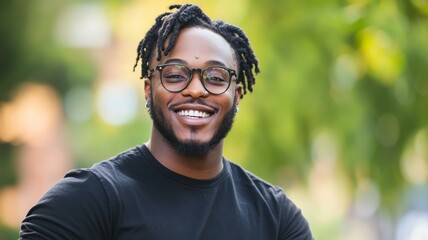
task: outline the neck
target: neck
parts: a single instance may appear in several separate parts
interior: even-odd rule
[[[153,156],[164,166],[172,171],[184,176],[196,179],[211,179],[217,176],[223,170],[222,154],[223,144],[223,140],[206,154],[201,156],[191,156],[182,154],[176,149],[153,127],[151,138],[146,144]]]

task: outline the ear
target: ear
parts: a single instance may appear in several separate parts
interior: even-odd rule
[[[242,85],[240,84],[236,84],[235,89],[235,96],[236,106],[239,106],[239,103],[241,99],[242,95]]]
[[[146,101],[149,101],[151,92],[151,81],[147,78],[145,78],[144,81],[144,85],[145,97]]]

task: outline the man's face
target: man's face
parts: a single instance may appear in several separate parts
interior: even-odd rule
[[[159,72],[155,71],[150,81],[146,81],[146,97],[150,96],[150,108],[155,128],[160,132],[165,139],[181,153],[189,155],[203,155],[222,141],[231,128],[241,94],[242,87],[233,79],[229,88],[226,92],[220,95],[209,94],[204,96],[205,90],[200,80],[200,75],[196,72],[187,88],[178,93],[171,93],[162,86]],[[193,68],[204,68],[212,66],[223,66],[237,71],[237,65],[230,45],[219,35],[207,29],[193,27],[181,30],[171,53],[167,56],[163,56],[160,62],[151,61],[150,69],[159,64],[170,63],[178,63]]]

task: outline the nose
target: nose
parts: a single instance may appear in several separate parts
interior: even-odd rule
[[[193,98],[195,98],[204,97],[206,91],[202,83],[201,75],[201,71],[194,71],[192,75],[192,77],[189,84],[181,93],[183,96],[190,96]]]

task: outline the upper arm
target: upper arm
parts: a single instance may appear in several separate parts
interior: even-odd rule
[[[99,181],[97,177],[87,170],[78,170],[68,173],[66,177],[53,186],[29,212],[21,225],[20,239],[108,239],[110,234],[112,217],[111,214],[111,204],[103,186]]]

